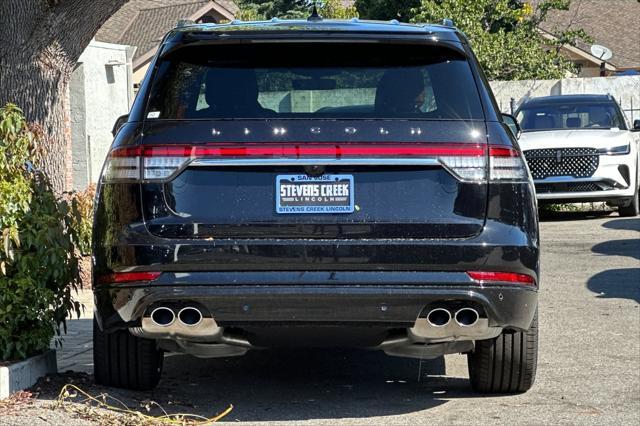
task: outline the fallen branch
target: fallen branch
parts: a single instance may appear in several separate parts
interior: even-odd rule
[[[96,397],[89,394],[77,386],[72,384],[65,384],[61,390],[56,401],[56,405],[61,407],[67,411],[77,411],[70,404],[80,404],[94,413],[92,409],[100,408],[134,417],[142,424],[147,424],[154,425],[159,424],[182,425],[191,425],[196,426],[205,425],[216,422],[230,413],[233,409],[233,405],[229,405],[224,411],[210,418],[194,414],[180,413],[168,414],[160,404],[151,401],[146,404],[146,409],[150,410],[152,405],[156,406],[165,414],[158,416],[149,415],[139,411],[131,409],[122,401],[104,392]],[[73,398],[84,397],[81,401],[71,401]]]

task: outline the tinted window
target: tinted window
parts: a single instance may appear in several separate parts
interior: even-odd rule
[[[598,102],[590,103],[583,102],[572,104],[568,103],[564,104],[556,103],[543,104],[537,103],[530,105],[525,104],[519,112],[517,117],[523,131],[532,131],[562,129],[596,129],[625,128],[624,121],[616,105],[610,102]]]
[[[326,43],[321,44],[283,43],[284,44],[228,45],[184,48],[162,61],[156,74],[147,115],[147,119],[218,119],[241,118],[404,118],[427,119],[482,119],[483,115],[475,82],[466,59],[451,50],[417,45],[344,44]]]

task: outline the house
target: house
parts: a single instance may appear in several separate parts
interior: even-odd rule
[[[103,25],[94,38],[98,41],[132,46],[137,47],[132,61],[133,73],[133,81],[136,86],[142,80],[150,62],[156,52],[159,43],[166,32],[175,27],[178,21],[183,19],[198,22],[211,22],[215,23],[233,20],[238,8],[232,0],[130,0]]]
[[[115,121],[119,116],[127,114],[134,99],[134,88],[142,79],[162,37],[182,19],[198,22],[219,22],[233,19],[237,6],[231,0],[132,0],[127,3],[106,22],[80,57],[72,74],[69,89],[72,176],[67,176],[67,181],[74,190],[82,190],[99,179],[103,163],[113,139],[111,131]]]
[[[135,48],[124,45],[100,42],[93,40],[82,53],[73,71],[69,84],[69,96],[72,172],[67,178],[67,185],[75,190],[82,190],[99,178],[102,166],[112,140],[111,129],[117,117],[127,113],[134,97],[132,60]]]
[[[613,56],[606,64],[606,74],[611,75],[623,72],[640,72],[640,0],[572,0],[568,11],[551,10],[546,19],[540,26],[540,30],[543,36],[549,39],[555,39],[554,35],[564,30],[582,28],[593,38],[593,43],[607,47],[612,51]],[[561,52],[579,67],[579,77],[592,77],[600,75],[601,60],[590,53],[590,44],[580,42],[575,46],[563,46]]]

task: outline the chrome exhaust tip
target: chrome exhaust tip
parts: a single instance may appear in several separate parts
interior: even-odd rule
[[[451,313],[447,310],[443,308],[435,308],[429,312],[427,316],[427,320],[432,326],[437,327],[444,327],[450,322],[451,318]]]
[[[202,322],[203,317],[201,312],[197,308],[191,307],[185,307],[179,311],[178,316],[179,321],[183,324],[190,327],[196,326]]]
[[[175,313],[170,308],[164,307],[158,307],[153,310],[150,315],[151,319],[155,325],[159,326],[164,327],[170,326],[175,320]]]
[[[462,327],[469,327],[473,326],[477,323],[479,319],[479,315],[478,311],[472,308],[463,308],[459,310],[455,313],[455,320],[458,325]]]

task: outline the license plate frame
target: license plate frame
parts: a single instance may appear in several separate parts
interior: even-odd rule
[[[319,176],[311,176],[304,174],[276,175],[275,208],[277,214],[347,214],[355,212],[354,196],[355,188],[353,174],[326,174]]]

